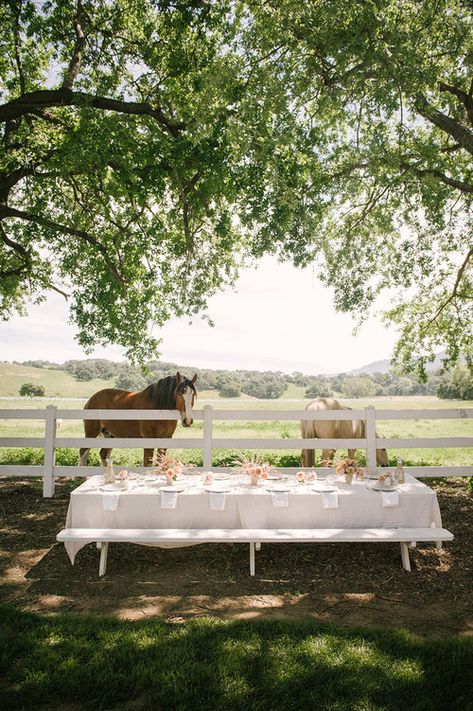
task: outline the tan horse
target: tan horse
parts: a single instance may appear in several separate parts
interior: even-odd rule
[[[197,374],[191,380],[181,376],[178,371],[176,376],[168,376],[150,385],[142,391],[137,392],[115,389],[104,389],[94,394],[85,405],[84,409],[136,409],[179,410],[183,426],[188,427],[193,424],[192,411],[196,395],[195,383]],[[105,418],[98,420],[84,420],[85,437],[97,437],[101,435],[111,438],[115,437],[168,438],[172,437],[177,425],[177,420],[109,420]],[[144,467],[152,464],[154,449],[144,449]],[[82,448],[80,452],[80,467],[86,464],[90,448]],[[106,466],[106,458],[110,456],[112,448],[101,448],[100,453],[102,464]],[[160,449],[159,453],[164,453],[166,449]]]
[[[352,420],[301,420],[301,432],[303,438],[335,438],[340,439],[365,438],[365,422]],[[342,406],[335,398],[316,398],[307,405],[305,409],[312,411],[341,410],[348,410],[352,409]],[[301,462],[302,466],[307,467],[314,466],[314,449],[302,450]],[[388,458],[386,449],[376,449],[377,465],[382,466],[388,466]],[[333,461],[336,449],[323,449],[322,454],[322,460]],[[348,455],[351,459],[355,456],[356,449],[348,449]]]

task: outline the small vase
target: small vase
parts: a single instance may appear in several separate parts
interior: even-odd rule
[[[104,474],[104,483],[107,484],[111,484],[115,483],[115,473],[113,465],[113,460],[110,456],[110,458],[106,458],[106,470]]]
[[[254,475],[250,475],[251,486],[255,487],[258,486],[259,481],[258,477]]]
[[[347,484],[351,485],[353,480],[353,474],[345,474],[345,479]]]
[[[174,484],[174,480],[172,476],[166,475],[166,485],[171,486]]]

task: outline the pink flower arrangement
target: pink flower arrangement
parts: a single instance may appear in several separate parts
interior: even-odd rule
[[[253,478],[260,479],[267,479],[270,472],[275,469],[268,462],[262,462],[258,455],[248,456],[240,453],[235,460],[233,472],[237,474],[246,474]]]
[[[337,465],[335,470],[337,474],[344,475],[348,483],[352,482],[353,477],[360,478],[360,479],[364,478],[365,473],[363,468],[359,465],[357,461],[353,459],[348,458],[340,461]]]
[[[302,471],[298,471],[295,476],[297,482],[302,483],[305,481],[306,477],[305,473]]]
[[[161,455],[152,461],[155,466],[154,473],[165,476],[166,479],[175,481],[179,475],[181,475],[189,466],[186,467],[182,462],[165,455]]]

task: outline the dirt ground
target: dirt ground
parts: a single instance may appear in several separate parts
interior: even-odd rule
[[[256,577],[249,577],[248,546],[243,544],[207,545],[169,550],[124,544],[110,547],[106,577],[98,579],[98,550],[91,544],[80,551],[72,568],[63,546],[55,542],[56,533],[63,528],[72,484],[69,480],[58,481],[54,499],[42,499],[40,482],[24,479],[0,479],[0,602],[9,602],[27,610],[49,613],[70,611],[114,614],[131,620],[156,615],[173,622],[209,615],[227,619],[243,619],[276,617],[291,618],[309,617],[340,625],[404,627],[418,633],[473,635],[473,540],[471,533],[473,518],[473,499],[465,480],[445,480],[430,484],[436,489],[445,527],[454,533],[456,539],[439,551],[431,544],[421,544],[411,552],[412,573],[402,570],[398,544],[332,544],[328,545],[266,544],[257,555]]]

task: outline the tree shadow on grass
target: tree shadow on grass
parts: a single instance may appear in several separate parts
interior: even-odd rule
[[[346,711],[354,709],[396,711],[403,708],[412,711],[471,709],[471,690],[473,682],[473,639],[421,638],[401,630],[345,630],[311,621],[281,621],[223,622],[208,618],[171,625],[156,619],[133,622],[104,617],[68,614],[42,617],[4,606],[0,609],[1,631],[5,644],[0,656],[0,698],[7,709],[56,708],[71,704],[84,709],[168,709],[291,710]]]

